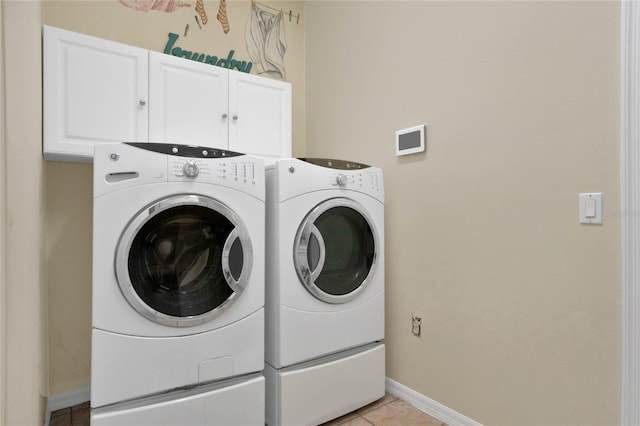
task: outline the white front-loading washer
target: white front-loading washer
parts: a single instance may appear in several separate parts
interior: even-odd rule
[[[160,397],[160,401],[145,405],[145,418],[153,425],[158,416],[170,419],[211,406],[233,394],[232,402],[225,402],[225,419],[231,416],[247,424],[261,424],[264,414],[264,378],[259,374],[264,364],[264,234],[265,188],[263,159],[217,149],[170,144],[124,143],[96,145],[94,159],[94,201],[91,406],[93,420],[98,423],[101,418],[118,418],[123,423],[139,423],[140,417],[129,417],[123,406]],[[206,386],[235,379],[234,387],[206,390]],[[198,395],[192,398],[178,396],[187,390]],[[163,394],[179,395],[167,400]],[[219,424],[209,415],[210,424]]]
[[[381,169],[354,162],[320,159],[282,159],[267,167],[267,250],[265,315],[266,327],[265,375],[267,379],[267,424],[312,424],[330,419],[384,396],[384,345],[377,342],[384,338],[384,193]],[[317,398],[330,391],[335,398]],[[301,387],[299,383],[308,383],[308,387]]]

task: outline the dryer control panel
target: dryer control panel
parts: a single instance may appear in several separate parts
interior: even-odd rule
[[[312,165],[319,166],[327,170],[328,183],[332,187],[361,190],[365,189],[370,190],[375,192],[380,191],[379,169],[366,164],[350,161],[336,159],[316,158],[298,158],[298,160]]]
[[[278,181],[278,190],[275,196],[280,201],[302,194],[317,191],[328,190],[355,191],[367,194],[381,201],[384,201],[384,191],[382,170],[378,168],[359,163],[340,160],[312,159],[281,159],[267,169],[274,171]]]
[[[363,171],[344,173],[340,172],[336,173],[329,173],[327,177],[327,184],[332,187],[357,190],[380,191],[379,174],[377,171],[371,170],[369,171]]]
[[[350,161],[340,160],[336,159],[314,158],[298,158],[298,160],[306,162],[315,165],[327,168],[343,170],[357,170],[364,169],[372,167],[371,166],[361,163]]]

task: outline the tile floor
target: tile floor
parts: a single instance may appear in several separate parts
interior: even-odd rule
[[[322,426],[408,426],[446,426],[445,424],[390,394],[386,394],[383,398],[344,416],[324,424]],[[50,426],[89,426],[90,410],[89,402],[51,413]]]
[[[86,402],[75,406],[59,410],[52,413],[51,416],[49,426],[89,426],[90,422],[90,402]]]
[[[443,422],[427,414],[405,402],[387,393],[383,398],[344,416],[329,422],[323,424],[322,426],[408,426],[447,426]]]

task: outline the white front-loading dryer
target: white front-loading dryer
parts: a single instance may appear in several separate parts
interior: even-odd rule
[[[353,162],[317,159],[282,159],[267,168],[267,279],[268,291],[266,295],[266,362],[277,369],[379,340],[384,338],[384,197],[382,174],[380,169]]]
[[[267,250],[265,310],[266,331],[265,374],[267,380],[266,421],[270,426],[318,424],[358,408],[384,396],[385,348],[379,341],[384,338],[384,193],[381,169],[354,162],[320,159],[282,159],[267,167],[267,201],[266,222]]]
[[[226,404],[229,410],[245,413],[250,410],[256,394],[264,395],[264,378],[252,376],[264,368],[264,233],[265,185],[263,160],[249,156],[215,149],[173,144],[96,144],[94,160],[93,310],[91,394],[92,411],[105,415],[105,408],[124,403],[235,378],[247,377],[247,384],[235,387],[237,404]],[[187,406],[180,407],[180,398],[159,406],[170,406],[188,412]],[[258,415],[263,406],[259,397],[254,405]],[[247,389],[246,398],[238,389]],[[215,396],[225,392],[217,390]]]

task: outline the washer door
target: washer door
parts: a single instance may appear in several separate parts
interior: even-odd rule
[[[252,262],[252,246],[246,229],[235,213],[225,205],[208,197],[192,195],[183,195],[164,199],[142,210],[129,224],[121,236],[117,249],[115,261],[117,279],[123,294],[133,308],[145,317],[159,324],[178,327],[185,327],[205,323],[215,318],[237,298],[247,284],[250,275]]]
[[[296,235],[294,246],[294,263],[298,277],[312,295],[326,303],[344,303],[354,299],[367,285],[371,273],[376,263],[378,248],[378,240],[375,229],[364,207],[352,200],[344,198],[335,198],[322,203],[314,208],[303,221]]]

